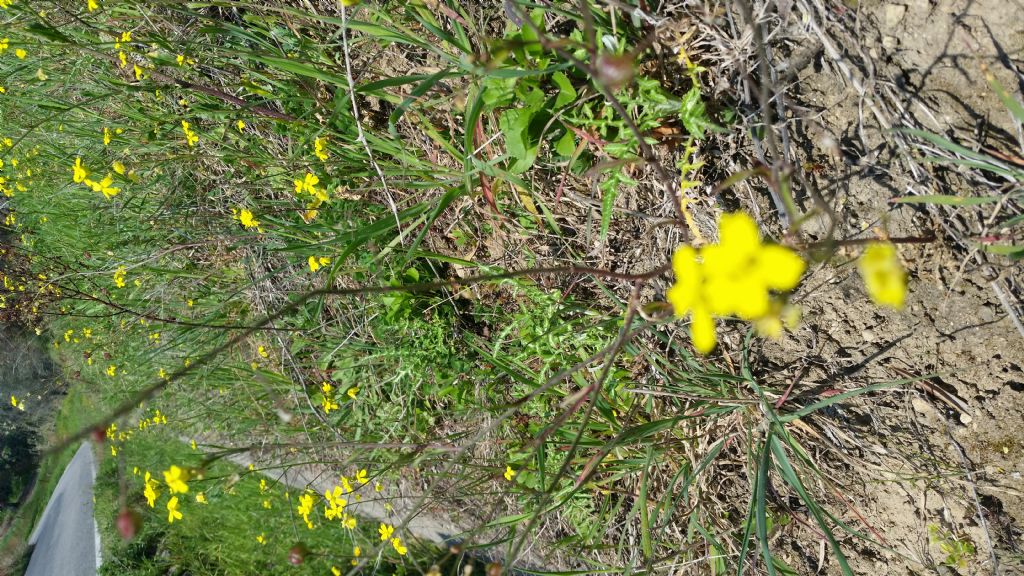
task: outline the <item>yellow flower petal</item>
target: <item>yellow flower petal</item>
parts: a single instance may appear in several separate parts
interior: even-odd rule
[[[803,260],[791,249],[778,245],[765,245],[761,251],[758,264],[759,271],[765,283],[770,289],[784,291],[793,289],[799,282],[806,266]]]
[[[714,349],[716,342],[715,322],[710,313],[703,309],[698,309],[693,311],[690,328],[691,336],[695,349],[702,354],[706,354],[710,352]]]

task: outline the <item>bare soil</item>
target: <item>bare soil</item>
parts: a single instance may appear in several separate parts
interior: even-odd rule
[[[979,238],[1007,232],[993,228],[993,208],[925,208],[889,202],[896,197],[925,194],[988,195],[1008,190],[1007,183],[979,173],[923,162],[921,143],[890,130],[899,127],[918,128],[942,135],[973,149],[988,149],[1019,157],[1024,146],[1019,130],[984,78],[983,65],[1019,99],[1022,79],[1018,69],[1024,56],[1024,4],[1018,1],[941,0],[933,2],[830,4],[830,25],[791,22],[785,41],[816,47],[816,56],[786,90],[794,160],[840,215],[839,238],[935,236],[935,242],[902,245],[901,254],[911,276],[907,308],[897,311],[870,306],[854,266],[841,264],[857,250],[841,251],[836,259],[813,269],[798,299],[805,313],[802,327],[779,343],[765,344],[763,373],[773,373],[800,395],[931,375],[926,380],[814,418],[802,436],[832,447],[829,468],[847,492],[836,503],[843,519],[873,534],[884,545],[862,551],[850,560],[857,573],[916,574],[923,569],[962,574],[1022,574],[1021,537],[1024,524],[1024,446],[1020,440],[1024,409],[1024,335],[1020,332],[1022,269],[978,249]],[[970,541],[976,551],[961,567],[946,566],[936,529]],[[794,547],[794,556],[804,556],[806,567],[832,574],[837,568],[817,565],[818,551]],[[996,209],[1013,213],[1021,207],[1003,204]],[[814,225],[824,233],[827,223],[823,217]]]

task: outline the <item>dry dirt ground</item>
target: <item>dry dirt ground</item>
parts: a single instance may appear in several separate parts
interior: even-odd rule
[[[893,237],[937,237],[935,242],[904,245],[900,251],[911,277],[907,307],[899,312],[865,306],[866,296],[853,266],[831,264],[814,267],[799,298],[804,310],[804,325],[780,343],[766,344],[764,373],[775,372],[797,394],[931,375],[926,381],[818,417],[803,433],[835,449],[823,456],[846,489],[843,517],[874,533],[886,546],[863,551],[850,560],[857,573],[911,574],[936,572],[970,574],[1021,574],[1024,515],[1024,371],[1024,336],[1019,323],[1024,273],[1007,258],[988,255],[976,248],[982,236],[1007,234],[990,224],[1001,217],[990,205],[976,209],[923,207],[889,203],[892,198],[920,194],[992,195],[1008,191],[1007,183],[978,173],[920,161],[934,152],[922,148],[922,142],[889,130],[898,127],[919,128],[948,137],[972,149],[991,149],[1020,158],[1024,153],[1020,130],[984,78],[983,65],[1018,99],[1024,86],[1024,3],[1016,0],[911,0],[903,3],[874,1],[827,3],[833,25],[794,17],[777,25],[776,50],[811,49],[816,56],[786,86],[788,127],[794,163],[810,168],[808,179],[832,203],[843,224],[839,238],[870,238],[880,230]],[[970,542],[976,550],[961,567],[945,566],[939,531]],[[793,548],[794,563],[814,568],[819,551]],[[771,205],[760,199],[761,211],[771,211]]]

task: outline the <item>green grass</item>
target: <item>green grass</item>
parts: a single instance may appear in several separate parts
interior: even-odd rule
[[[307,12],[305,3],[170,3],[109,0],[98,11],[45,9],[20,1],[3,14],[11,47],[0,58],[0,113],[5,118],[4,184],[13,194],[9,228],[21,237],[15,253],[31,271],[13,280],[28,287],[4,295],[27,323],[46,329],[65,372],[80,375],[79,393],[108,409],[123,432],[159,410],[170,422],[117,441],[118,454],[103,459],[96,502],[111,574],[288,573],[287,548],[301,540],[314,552],[300,571],[323,573],[335,565],[347,570],[351,545],[363,546],[364,569],[382,573],[423,571],[444,556],[424,545],[400,558],[363,518],[354,534],[326,521],[308,531],[279,487],[270,511],[263,508],[257,477],[220,461],[211,465],[178,438],[204,437],[226,445],[283,444],[290,462],[317,462],[335,471],[365,468],[390,491],[408,487],[413,476],[435,507],[465,506],[477,525],[461,536],[475,553],[514,562],[547,522],[546,551],[599,572],[650,572],[675,563],[696,563],[717,575],[752,564],[769,573],[785,570],[769,546],[774,531],[793,529],[767,492],[768,483],[806,503],[844,572],[849,572],[833,532],[856,532],[823,509],[813,485],[829,483],[784,424],[869,389],[835,398],[798,414],[775,411],[756,375],[710,364],[670,333],[670,319],[640,320],[628,304],[628,281],[602,274],[536,274],[456,286],[452,280],[531,267],[592,262],[590,240],[604,242],[617,223],[616,196],[641,184],[625,172],[649,155],[650,131],[677,120],[697,139],[716,128],[701,98],[700,69],[690,66],[678,87],[641,75],[618,90],[590,81],[603,62],[588,33],[603,39],[601,54],[630,55],[645,34],[624,14],[560,3],[546,9],[523,3],[524,28],[512,26],[499,3],[479,7],[451,1],[367,3],[344,14]],[[166,489],[151,511],[135,468],[156,475],[173,465],[205,468],[187,496],[203,490],[210,504],[186,500],[181,522],[166,523]],[[596,177],[599,209],[594,238],[580,240],[582,225],[562,211],[550,181],[584,175]],[[716,512],[704,493],[723,456],[745,463],[738,492]],[[132,542],[119,542],[110,523],[122,503],[145,513],[144,531]],[[79,157],[93,179],[121,189],[110,199],[71,178]],[[308,174],[316,175],[327,200],[294,188]],[[668,396],[633,393],[655,381]],[[245,227],[234,216],[249,210],[260,226]],[[687,179],[696,178],[701,163],[687,161]],[[317,158],[317,139],[327,144],[327,160]],[[182,121],[200,138],[189,146]],[[118,51],[141,72],[118,64]],[[313,272],[308,259],[329,258]],[[683,543],[664,528],[680,527]],[[349,68],[359,72],[350,92]]]

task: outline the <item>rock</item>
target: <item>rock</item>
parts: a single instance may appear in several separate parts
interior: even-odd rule
[[[915,396],[911,398],[911,402],[913,409],[917,412],[922,414],[926,414],[930,413],[934,411],[934,409],[927,401],[920,397]]]
[[[886,4],[884,8],[883,19],[883,24],[885,28],[891,29],[896,27],[902,20],[907,10],[906,6],[898,4]]]

